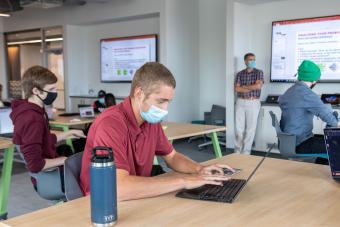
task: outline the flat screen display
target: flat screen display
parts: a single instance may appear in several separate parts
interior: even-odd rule
[[[292,20],[276,21],[272,23],[272,44],[271,67],[271,82],[293,82],[297,79],[296,75],[298,67],[303,60],[312,60],[321,68],[321,82],[340,82],[340,16],[326,16],[328,17],[309,18]]]
[[[131,82],[136,71],[139,68],[146,62],[153,62],[157,60],[157,35],[143,35],[141,36],[136,36],[117,38],[102,39],[100,43],[101,53],[101,82]]]

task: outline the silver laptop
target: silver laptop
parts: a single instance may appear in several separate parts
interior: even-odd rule
[[[91,106],[87,107],[79,107],[79,113],[81,118],[94,118],[95,116],[94,112],[94,108]]]
[[[5,137],[12,137],[14,128],[12,121],[10,118],[10,114],[12,111],[12,109],[10,108],[0,108],[0,136]]]

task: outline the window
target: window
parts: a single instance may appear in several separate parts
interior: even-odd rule
[[[5,37],[7,49],[8,69],[9,93],[10,98],[22,98],[21,79],[24,72],[30,67],[35,65],[39,65],[47,68],[54,72],[58,78],[58,83],[57,87],[58,95],[58,99],[54,102],[53,106],[58,109],[65,109],[64,86],[63,48],[63,34],[62,27],[54,27],[50,28],[45,28],[23,31],[5,33]]]

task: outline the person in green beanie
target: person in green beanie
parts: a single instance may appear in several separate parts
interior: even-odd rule
[[[306,153],[310,154],[313,153],[326,153],[326,146],[322,135],[315,135],[312,133],[313,127],[313,119],[315,115],[332,127],[340,127],[338,120],[331,107],[323,103],[318,95],[312,91],[313,87],[317,84],[321,76],[321,70],[315,63],[309,60],[305,60],[299,65],[297,76],[297,80],[295,84],[287,90],[284,94],[279,97],[279,103],[282,113],[280,124],[281,130],[286,133],[295,134],[296,136],[296,152],[301,154]]]

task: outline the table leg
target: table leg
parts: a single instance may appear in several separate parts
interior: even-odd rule
[[[218,158],[222,157],[222,154],[220,146],[218,139],[217,133],[216,132],[212,132],[214,133],[211,133],[211,137],[212,141],[215,154],[215,157]]]
[[[159,165],[159,164],[156,154],[154,157],[153,165]]]
[[[1,183],[0,188],[0,219],[7,219],[7,208],[8,198],[11,180],[12,169],[14,150],[14,146],[11,147],[4,150],[4,161],[2,171]]]
[[[69,126],[56,124],[51,124],[51,126],[55,128],[59,128],[63,130],[65,132],[69,131]],[[73,146],[73,143],[71,138],[67,138],[69,139],[66,139],[66,144],[70,146],[72,151],[74,152],[75,150]]]

